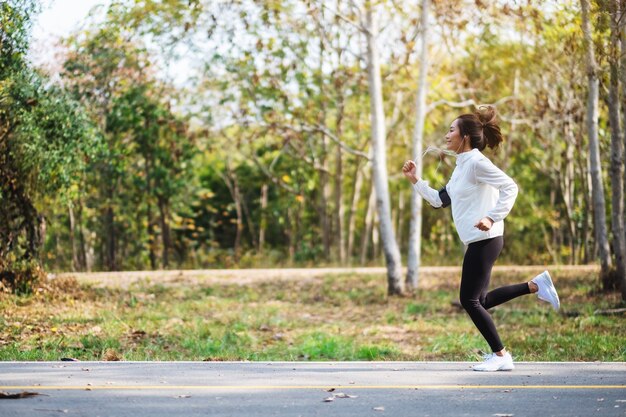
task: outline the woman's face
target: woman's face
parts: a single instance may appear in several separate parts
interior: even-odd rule
[[[464,151],[465,144],[458,128],[458,119],[455,119],[451,125],[448,132],[445,137],[446,145],[447,149],[455,152],[460,153]]]

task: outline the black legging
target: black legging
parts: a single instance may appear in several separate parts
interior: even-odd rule
[[[491,347],[493,352],[499,352],[504,348],[492,319],[487,310],[522,295],[529,294],[530,290],[527,283],[518,284],[501,287],[487,293],[492,267],[503,247],[503,236],[493,238],[469,244],[464,257],[460,291],[460,302],[471,318],[475,325]]]

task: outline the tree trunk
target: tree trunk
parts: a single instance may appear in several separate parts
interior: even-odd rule
[[[591,250],[593,238],[591,236],[593,229],[592,221],[593,217],[592,212],[592,203],[591,194],[589,186],[591,182],[589,174],[589,159],[581,152],[577,152],[577,159],[578,175],[581,180],[581,192],[579,193],[580,207],[582,207],[582,217],[583,227],[582,236],[581,255],[579,258],[584,265],[590,262],[592,258]]]
[[[290,264],[294,264],[295,254],[295,249],[296,231],[295,222],[293,219],[292,207],[287,207],[287,217],[285,233],[287,238],[288,244],[288,252],[289,256]]]
[[[390,215],[390,204],[386,163],[385,124],[383,105],[382,86],[379,59],[379,53],[376,45],[378,33],[377,23],[373,7],[368,7],[366,14],[368,31],[366,31],[367,47],[367,59],[368,79],[371,109],[372,140],[373,156],[372,170],[375,189],[380,227],[380,233],[387,266],[388,295],[403,294],[401,260],[399,251],[392,227]]]
[[[416,100],[416,113],[415,124],[413,132],[413,158],[417,167],[416,171],[418,178],[422,177],[423,170],[422,155],[423,139],[426,110],[427,78],[429,65],[428,58],[428,49],[429,31],[428,22],[429,0],[422,0],[421,31],[421,44],[420,67]],[[406,286],[408,290],[412,291],[417,288],[418,283],[421,252],[422,206],[422,199],[416,191],[412,188],[411,197],[411,216],[409,232],[409,242],[407,264]]]
[[[237,217],[236,224],[236,232],[234,246],[234,252],[235,262],[238,262],[240,254],[241,240],[243,229],[243,214],[239,189],[236,173],[232,171],[227,161],[226,168],[226,174],[222,174],[221,176],[228,188],[234,203]]]
[[[108,202],[104,213],[105,235],[105,264],[108,271],[117,271],[116,252],[116,242],[115,213],[112,206],[113,202],[113,191],[109,189]]]
[[[620,34],[618,21],[620,17],[619,0],[610,0],[609,7],[611,18],[611,31],[609,53],[610,79],[609,88],[609,118],[611,130],[611,162],[610,166],[612,197],[612,218],[613,248],[615,256],[616,275],[612,274],[605,278],[603,283],[604,289],[613,289],[618,287],[620,283],[626,281],[626,239],[624,223],[624,144],[620,124],[619,78],[621,49],[619,44]]]
[[[598,108],[599,84],[590,24],[589,13],[590,8],[589,0],[581,0],[582,16],[582,27],[586,52],[586,61],[589,89],[587,105],[587,126],[589,141],[590,172],[592,180],[592,191],[594,215],[594,222],[596,242],[598,246],[601,266],[601,280],[608,276],[611,266],[611,262],[606,221],[604,190],[602,179],[599,143],[598,138]]]
[[[341,265],[346,265],[346,248],[344,224],[345,210],[345,205],[343,201],[343,163],[342,150],[340,146],[337,146],[336,157],[335,184],[335,210],[336,214],[335,219],[335,234],[337,235],[338,239],[337,245],[339,250],[339,260]]]
[[[597,242],[595,238],[595,211],[593,195],[593,182],[591,172],[591,163],[590,158],[586,158],[586,170],[587,174],[586,178],[588,197],[588,210],[591,217],[589,221],[590,225],[590,230],[589,234],[591,235],[589,248],[588,255],[589,259],[597,260],[598,248]]]
[[[343,201],[343,152],[341,147],[337,145],[336,150],[334,195],[335,199],[335,234],[339,240],[335,243],[339,251],[339,261],[341,265],[346,265],[346,243],[344,225],[345,209],[345,205]],[[339,115],[337,119],[337,137],[341,137],[341,127],[343,116],[343,101],[340,105]]]
[[[71,201],[68,205],[68,213],[70,230],[69,236],[70,244],[72,252],[72,262],[71,267],[73,272],[79,271],[79,266],[78,252],[76,238],[76,223],[72,204]]]
[[[157,268],[156,242],[155,229],[155,222],[152,213],[152,193],[151,168],[152,162],[150,157],[146,157],[145,159],[146,166],[145,170],[146,178],[146,210],[147,222],[148,244],[150,266],[153,271]]]
[[[261,216],[259,230],[259,239],[258,250],[260,254],[263,253],[267,226],[267,215],[268,193],[268,185],[264,183],[262,186],[261,191],[260,205],[261,209]]]
[[[569,264],[576,264],[576,252],[577,248],[576,244],[577,238],[575,212],[575,175],[574,156],[575,146],[573,136],[570,125],[566,122],[564,129],[564,135],[566,143],[566,148],[564,158],[564,166],[562,166],[561,175],[558,176],[559,185],[564,202],[566,211],[569,236],[570,255]]]
[[[375,209],[376,201],[376,191],[372,181],[372,185],[370,191],[367,208],[365,219],[361,245],[360,262],[361,266],[365,265],[367,259],[367,255],[368,247],[371,238],[373,223],[373,214]]]
[[[235,173],[233,171],[233,181],[234,193],[233,197],[235,201],[235,204],[237,216],[237,229],[235,245],[235,262],[239,262],[241,251],[241,242],[243,231],[243,213],[241,199],[241,194],[239,189],[238,180]]]
[[[348,259],[351,260],[353,255],[354,240],[356,225],[356,213],[358,204],[360,197],[364,174],[362,173],[359,165],[357,164],[355,171],[355,176],[354,183],[351,206],[348,215],[347,247],[346,251]]]
[[[331,236],[328,212],[329,193],[330,195],[329,183],[327,153],[327,142],[326,135],[322,132],[322,150],[320,154],[320,162],[322,169],[318,170],[320,178],[319,191],[320,189],[319,198],[318,213],[319,213],[322,230],[322,239],[324,258],[328,262],[330,255]]]
[[[405,195],[403,191],[399,191],[398,196],[398,206],[396,220],[395,224],[396,228],[395,227],[398,242],[402,242],[403,237],[404,221],[403,223],[404,218],[405,202],[404,195]],[[401,243],[400,246],[401,248]]]
[[[162,196],[158,196],[158,202],[160,217],[161,228],[162,248],[162,268],[169,268],[169,255],[171,244],[170,232],[169,219],[169,203],[166,198]]]
[[[238,180],[237,182],[237,188],[242,207],[246,220],[250,236],[251,236],[253,247],[258,251],[259,246],[258,241],[258,237],[251,213],[250,212],[247,202],[243,195],[242,196],[238,184]]]
[[[148,197],[146,202],[147,206],[146,214],[147,220],[148,246],[150,264],[150,268],[154,271],[157,267],[157,258],[155,248],[156,244],[155,227],[154,221],[152,213],[152,205],[150,201],[150,197]]]
[[[83,228],[83,207],[82,202],[79,197],[76,206],[76,234],[74,238],[78,240],[77,245],[77,270],[82,272],[90,270],[90,266],[87,259],[87,255],[88,251],[87,246],[87,242],[85,236],[85,232]]]
[[[624,120],[623,140],[622,145],[625,153],[626,151],[626,52],[626,21],[622,15],[620,22],[620,35],[621,57],[620,59],[621,69],[619,73],[621,84],[621,102]],[[622,274],[620,283],[621,287],[622,300],[626,302],[626,276]],[[625,170],[623,180],[624,187],[623,190],[624,195],[626,198],[626,168]],[[624,208],[623,221],[626,228],[626,208]],[[625,2],[621,1],[622,8],[621,13],[624,13],[626,6]],[[626,158],[626,154],[622,157]]]

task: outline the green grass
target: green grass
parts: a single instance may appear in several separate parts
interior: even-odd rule
[[[82,286],[70,279],[55,280],[29,296],[0,295],[0,360],[58,360],[66,356],[84,360],[473,360],[488,347],[465,313],[451,303],[457,299],[458,277],[453,274],[443,276],[439,271],[436,277],[422,276],[421,288],[411,297],[387,298],[385,278],[368,275],[338,275],[291,281],[264,281],[247,285],[215,283],[211,280],[162,284],[147,279],[125,289]],[[502,339],[517,360],[550,361],[626,361],[626,329],[623,316],[601,316],[593,314],[597,309],[623,306],[617,294],[603,294],[595,291],[597,278],[594,273],[556,270],[553,274],[562,299],[562,313],[555,313],[533,296],[525,296],[494,309],[492,313]],[[494,273],[492,286],[522,281],[528,278],[517,272]]]

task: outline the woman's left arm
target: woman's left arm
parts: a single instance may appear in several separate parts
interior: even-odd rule
[[[499,197],[496,205],[485,215],[495,222],[501,221],[508,215],[512,208],[518,194],[518,188],[514,181],[487,158],[482,158],[476,162],[475,170],[476,178],[478,182],[490,185],[499,190]]]

